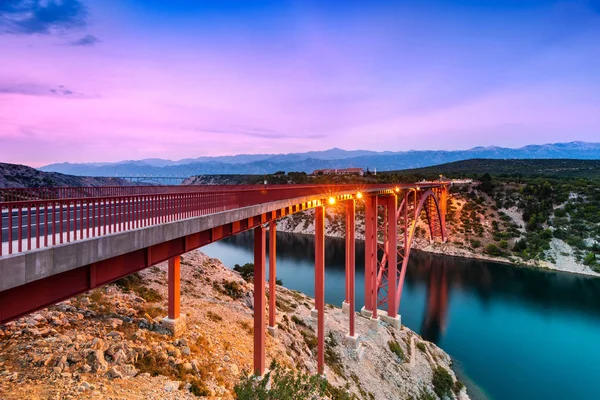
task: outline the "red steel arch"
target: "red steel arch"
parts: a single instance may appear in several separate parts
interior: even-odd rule
[[[395,201],[390,201],[379,203],[377,209],[377,263],[377,290],[375,307],[382,307],[393,317],[398,314],[403,286],[411,250],[419,218],[423,215],[429,229],[430,240],[446,241],[445,217],[447,193],[447,186],[423,190],[419,188],[406,189],[397,195],[387,195],[401,198],[400,206],[394,208],[394,215],[390,218],[390,207]],[[390,272],[395,272],[395,287],[391,290],[396,294],[391,299],[389,295],[390,289],[389,284]],[[396,225],[396,232],[389,227],[393,220]],[[397,268],[390,268],[389,262],[397,262]],[[390,257],[392,251],[396,251],[396,257]],[[390,235],[396,236],[396,240],[389,240]],[[390,243],[396,242],[395,248]]]

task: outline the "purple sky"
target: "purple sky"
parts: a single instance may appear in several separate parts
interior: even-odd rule
[[[527,144],[577,140],[600,142],[600,0],[541,1],[529,0],[311,1],[257,1],[0,0],[0,161],[40,166],[53,162],[91,162],[155,157],[177,159],[210,155],[293,152],[331,148],[383,150],[434,149],[459,149],[482,145],[519,146]]]

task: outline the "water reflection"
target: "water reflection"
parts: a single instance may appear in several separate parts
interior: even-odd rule
[[[426,308],[421,328],[421,333],[424,339],[437,343],[439,341],[441,333],[445,332],[448,309],[448,302],[449,290],[447,278],[447,271],[446,261],[443,260],[438,268],[432,268],[431,258],[427,257],[424,263],[419,264],[416,268],[429,270],[429,280],[427,288],[427,301]]]
[[[473,398],[510,399],[558,399],[571,398],[600,399],[600,387],[596,381],[600,373],[600,347],[596,345],[600,336],[600,279],[577,275],[428,254],[413,250],[408,268],[400,308],[402,323],[431,341],[436,342],[455,359],[455,366],[460,368]],[[277,275],[288,288],[314,296],[314,242],[312,237],[279,233],[277,240],[278,252]],[[345,240],[326,238],[326,278],[325,301],[339,306],[344,298]],[[237,263],[241,264],[253,261],[253,245],[251,232],[203,247],[202,251],[221,260],[230,267]],[[359,309],[364,303],[364,244],[356,242],[356,304]],[[477,387],[485,394],[477,397]]]
[[[419,288],[426,290],[426,314],[422,324],[422,328],[438,326],[442,332],[447,323],[448,303],[455,291],[475,295],[481,307],[490,307],[493,301],[499,299],[522,303],[540,312],[550,309],[588,314],[596,317],[600,315],[600,278],[521,267],[517,267],[469,259],[412,251],[405,282],[405,289],[414,291]],[[278,274],[288,275],[291,279],[283,281],[287,287],[312,293],[313,279],[302,279],[295,268],[297,264],[312,266],[314,258],[314,241],[312,236],[281,233],[277,236]],[[333,283],[344,280],[345,266],[345,244],[343,239],[327,238],[325,255],[327,274],[326,301],[337,305],[343,301],[344,293],[331,290],[337,287]],[[219,256],[226,265],[233,266],[226,249],[243,249],[245,254],[240,260],[232,263],[252,262],[253,241],[251,233],[246,232],[202,249],[220,248]],[[356,242],[356,255],[357,305],[363,305],[364,275],[364,242]],[[406,312],[412,305],[404,295],[401,301],[401,312]],[[300,285],[306,284],[304,288],[292,287]],[[432,338],[440,335],[432,333]]]

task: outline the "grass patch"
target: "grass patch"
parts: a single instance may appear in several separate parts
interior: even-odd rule
[[[300,318],[295,315],[292,315],[291,319],[296,325],[300,326],[307,327],[306,323]]]
[[[154,306],[149,306],[141,310],[143,313],[147,314],[153,319],[159,316],[166,315],[166,313],[164,309],[160,307]]]
[[[392,352],[393,353],[398,356],[398,357],[402,362],[404,359],[404,353],[399,343],[395,341],[389,341],[388,344],[389,348]]]
[[[155,302],[163,300],[162,295],[155,290],[151,288],[145,287],[143,279],[138,273],[134,273],[118,280],[114,283],[125,292],[133,292],[145,300],[149,302]]]
[[[233,299],[238,299],[242,297],[244,293],[243,289],[239,283],[235,281],[231,281],[223,280],[220,284],[216,282],[212,286],[219,292]]]
[[[341,377],[345,377],[344,372],[344,367],[341,358],[334,349],[338,344],[333,335],[330,331],[325,344],[325,352],[324,356],[325,362],[337,375]]]
[[[426,344],[422,342],[418,342],[416,346],[421,352],[426,353],[427,349],[427,348]]]
[[[309,348],[313,352],[317,349],[318,345],[318,341],[316,336],[312,333],[305,330],[301,330],[300,332],[303,337],[305,342]]]
[[[206,315],[207,318],[214,322],[218,322],[223,320],[223,318],[219,315],[211,311],[208,311]]]
[[[238,321],[238,322],[243,329],[250,335],[253,335],[254,331],[253,325],[252,327],[249,322],[245,321]]]

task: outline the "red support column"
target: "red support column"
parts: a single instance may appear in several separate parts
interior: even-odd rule
[[[364,200],[365,208],[365,266],[364,264],[365,276],[364,280],[365,282],[365,303],[363,309],[366,311],[372,311],[372,301],[371,297],[372,291],[372,278],[374,265],[373,250],[373,237],[376,230],[376,224],[375,215],[373,215],[373,209],[372,204],[375,198],[372,196],[365,196]]]
[[[179,336],[185,332],[186,328],[185,316],[180,316],[180,256],[176,256],[168,260],[168,316],[161,321],[162,325],[174,336]]]
[[[397,198],[395,194],[393,194],[387,197],[387,213],[388,221],[387,225],[388,249],[388,265],[387,272],[388,292],[387,296],[388,316],[391,318],[396,318],[397,314],[396,298],[397,266],[397,250],[398,232],[397,209]]]
[[[277,330],[276,323],[276,223],[274,220],[269,223],[269,321],[268,332],[275,338]]]
[[[347,299],[349,306],[349,337],[355,337],[355,200],[353,199],[346,202],[346,244],[347,250],[346,267],[348,288]]]
[[[440,195],[439,202],[441,225],[442,241],[445,242],[447,241],[446,224],[447,202],[448,198],[448,186],[446,185],[440,189]]]
[[[370,294],[372,317],[373,320],[378,320],[378,284],[377,280],[378,274],[377,268],[378,260],[378,196],[373,196],[371,204],[372,212],[371,210],[372,219],[371,223],[373,224],[372,229],[372,238],[366,239],[371,241],[370,249],[371,248],[370,260],[371,264],[370,273],[371,271],[371,276],[369,277],[371,294]]]
[[[258,376],[263,376],[265,369],[265,304],[266,256],[266,231],[264,227],[260,226],[254,229],[254,374]]]
[[[317,336],[318,342],[317,365],[319,374],[324,374],[324,340],[325,332],[324,325],[325,321],[324,308],[324,242],[324,222],[325,218],[323,205],[315,208],[315,307],[318,313],[317,322]]]
[[[170,259],[168,263],[168,318],[172,320],[179,318],[180,314],[180,256],[177,256]]]

